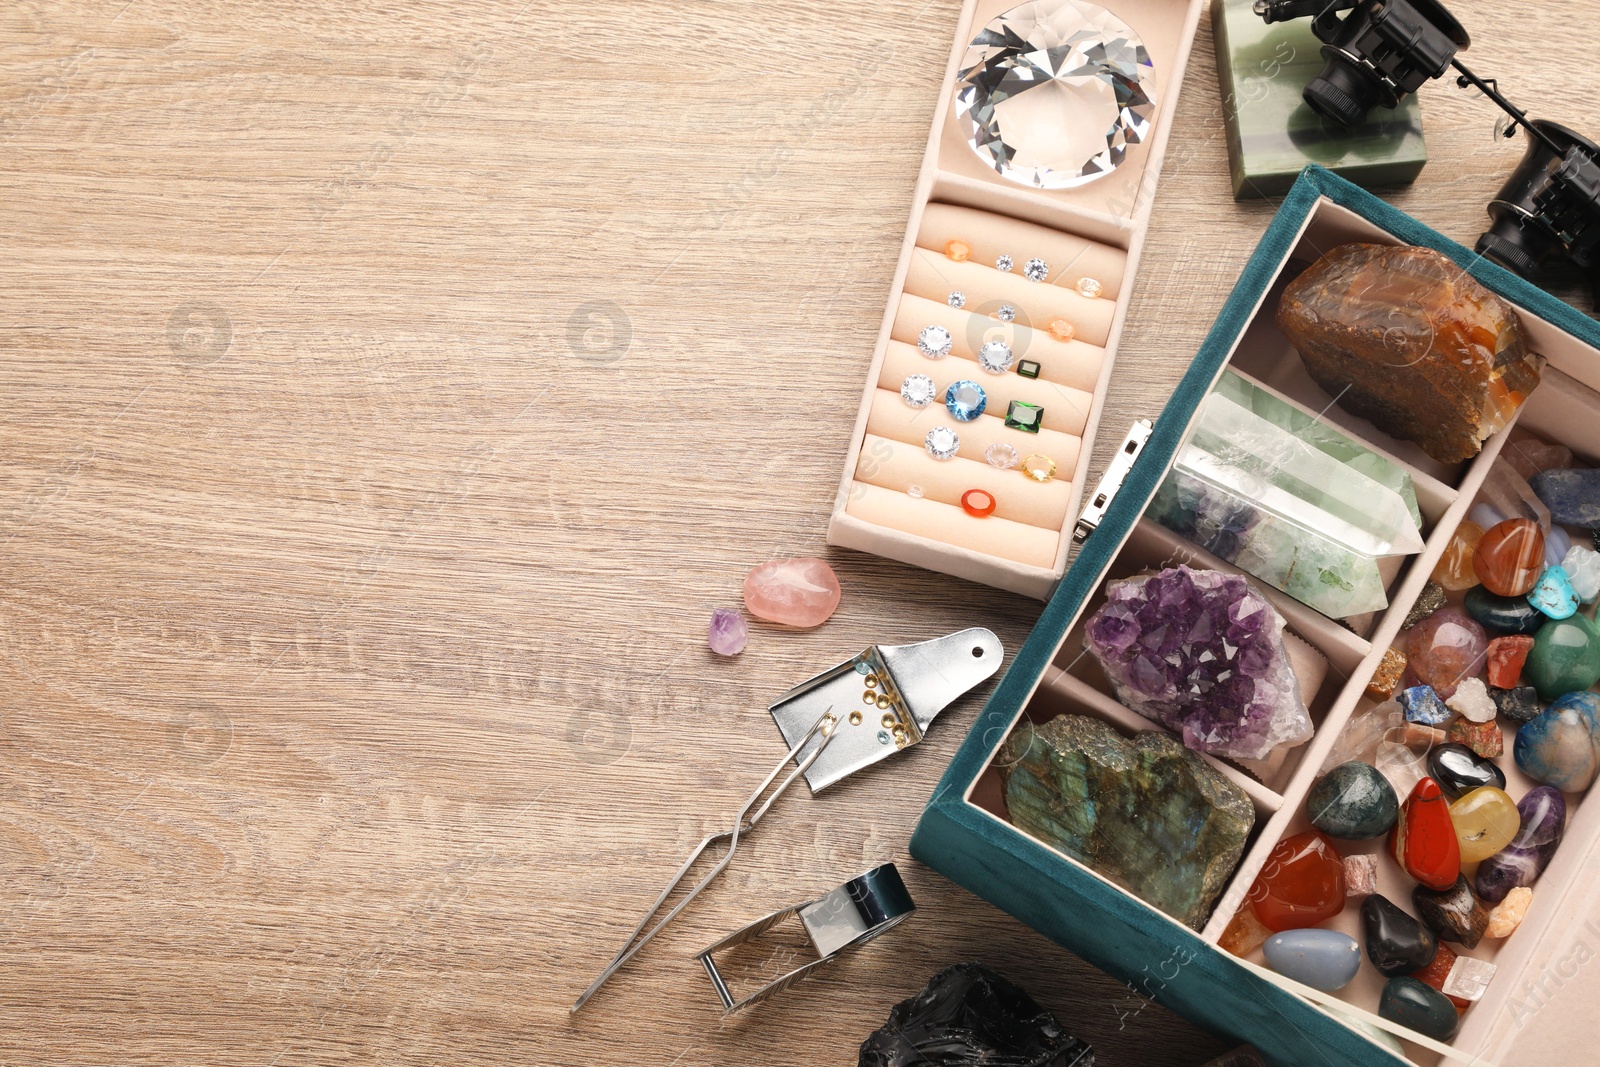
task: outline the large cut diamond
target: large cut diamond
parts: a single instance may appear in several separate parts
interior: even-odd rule
[[[964,60],[956,95],[957,111],[964,121],[968,142],[985,164],[1010,181],[1045,189],[1069,189],[1105,176],[1124,161],[1128,146],[1147,139],[1155,106],[1151,60],[1139,36],[1109,11],[1085,0],[1030,0],[993,19],[972,42]]]

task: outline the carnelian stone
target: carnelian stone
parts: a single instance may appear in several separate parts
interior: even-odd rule
[[[1537,522],[1523,517],[1503,521],[1487,530],[1479,541],[1473,557],[1473,568],[1480,583],[1491,592],[1501,596],[1522,596],[1532,589],[1544,567],[1544,535]]]
[[[1432,963],[1420,970],[1413,972],[1411,976],[1442,993],[1444,985],[1459,955],[1440,942]],[[1447,998],[1461,1012],[1470,1006],[1471,1002],[1464,999],[1446,994]]]
[[[1461,591],[1478,584],[1473,562],[1475,552],[1484,532],[1480,526],[1470,521],[1461,521],[1431,575],[1433,581],[1447,590]]]
[[[1534,639],[1531,635],[1499,636],[1490,640],[1487,652],[1487,679],[1489,684],[1497,688],[1510,689],[1520,684],[1521,673],[1527,657],[1534,644]]]
[[[1399,818],[1390,833],[1389,844],[1391,855],[1413,878],[1426,887],[1437,890],[1450,889],[1461,873],[1461,858],[1459,844],[1447,799],[1437,782],[1425,776],[1417,784],[1401,807]]]
[[[1317,830],[1310,830],[1284,839],[1270,853],[1247,898],[1256,916],[1263,925],[1273,932],[1316,926],[1338,915],[1344,907],[1346,894],[1343,860],[1330,839]]]

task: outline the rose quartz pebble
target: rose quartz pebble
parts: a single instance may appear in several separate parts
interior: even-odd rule
[[[799,627],[815,627],[830,618],[840,602],[841,588],[833,570],[825,561],[815,558],[795,558],[769,562],[753,568],[746,576],[743,588],[744,602],[749,611],[756,616],[773,622]]]

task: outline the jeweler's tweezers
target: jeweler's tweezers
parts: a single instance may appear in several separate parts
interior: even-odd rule
[[[820,756],[834,736],[839,721],[830,707],[784,756],[736,814],[732,829],[708,835],[692,852],[630,935],[624,946],[594,981],[575,1001],[570,1010],[574,1014],[636,953],[650,941],[729,865],[741,837],[755,826],[777,800]],[[727,851],[711,870],[664,916],[646,931],[651,920],[707,849],[725,839],[729,842]],[[792,770],[758,809],[755,805],[791,761],[795,761],[805,747],[819,736],[821,741]]]

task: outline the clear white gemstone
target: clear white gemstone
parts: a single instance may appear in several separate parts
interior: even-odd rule
[[[1009,469],[1016,465],[1020,457],[1016,449],[1010,445],[1002,442],[989,445],[985,452],[985,458],[993,466],[999,469]]]
[[[1006,341],[994,340],[985,343],[977,353],[979,364],[987,371],[998,374],[1005,374],[1013,364],[1013,353]]]
[[[1016,313],[1016,309],[1011,305],[1007,304],[1001,306],[997,312],[997,316],[1001,321],[1010,322],[1014,320]]]
[[[913,484],[908,486],[907,493],[911,497],[921,499],[924,495],[924,491],[920,485]]]
[[[1028,280],[1035,282],[1041,282],[1048,277],[1049,269],[1046,261],[1038,258],[1031,258],[1024,264],[1023,273]]]
[[[966,298],[963,292],[957,290],[951,292],[947,298],[947,302],[950,307],[957,309],[964,307]]]
[[[1138,34],[1105,8],[1085,0],[1029,0],[992,19],[972,41],[960,69],[955,103],[969,145],[984,163],[1009,180],[1037,188],[1060,189],[1076,187],[1106,175],[1124,162],[1128,147],[1146,140],[1156,107],[1151,60]]]
[[[937,359],[947,356],[952,351],[952,338],[950,332],[942,326],[930,325],[920,331],[918,339],[918,348],[926,356]]]
[[[937,392],[934,380],[926,375],[916,374],[905,377],[901,389],[901,397],[908,405],[918,408],[924,407],[935,399]]]
[[[1098,298],[1102,291],[1102,284],[1097,280],[1087,276],[1079,279],[1076,284],[1076,288],[1079,294],[1086,298],[1093,299]]]
[[[952,458],[956,455],[959,448],[959,436],[952,430],[947,427],[935,427],[927,432],[925,436],[925,448],[935,459],[946,460]]]
[[[1008,272],[1012,270],[1013,262],[1012,257],[1007,254],[1001,254],[996,261],[996,269],[1002,272]]]

